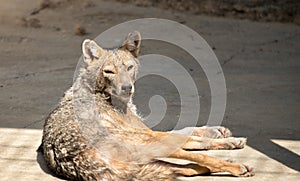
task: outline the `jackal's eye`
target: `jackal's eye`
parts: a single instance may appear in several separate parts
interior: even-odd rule
[[[109,70],[104,70],[104,73],[109,74],[115,74],[113,71]]]
[[[133,65],[129,65],[131,66],[128,66],[127,71],[130,71],[133,67]]]

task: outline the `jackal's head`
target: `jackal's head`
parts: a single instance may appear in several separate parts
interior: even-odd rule
[[[111,50],[104,49],[99,46],[95,41],[91,40],[85,40],[82,45],[83,56],[86,67],[87,73],[90,78],[95,80],[94,87],[95,92],[101,93],[111,98],[112,101],[116,100],[121,102],[127,104],[131,98],[134,92],[134,83],[136,79],[138,68],[139,63],[137,58],[139,53],[140,45],[141,41],[141,37],[139,32],[135,31],[136,32],[129,33],[122,45],[118,48]]]

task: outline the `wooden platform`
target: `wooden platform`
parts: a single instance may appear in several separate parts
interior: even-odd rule
[[[40,143],[42,134],[42,130],[28,129],[22,129],[0,128],[0,145],[1,149],[0,154],[0,180],[44,180],[48,181],[61,180],[48,173],[42,158],[36,151]],[[182,178],[182,180],[189,180],[194,181],[199,180],[203,180],[230,181],[228,180],[261,181],[279,180],[286,181],[295,181],[300,180],[300,176],[299,172],[295,171],[257,151],[247,146],[245,149],[239,150],[233,150],[229,151],[225,150],[219,151],[203,151],[203,153],[225,159],[229,159],[249,164],[255,167],[256,171],[256,176],[249,178],[240,178],[232,177],[225,173],[220,175],[191,177],[187,178]],[[272,140],[273,142],[282,146],[299,155],[300,155],[300,141]]]

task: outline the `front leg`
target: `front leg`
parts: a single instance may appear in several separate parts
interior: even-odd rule
[[[180,130],[176,130],[170,131],[173,133],[185,135],[189,135],[202,137],[213,138],[226,138],[231,136],[232,135],[231,131],[227,128],[220,126],[210,126],[212,127],[206,126],[202,126],[204,127],[187,127]]]
[[[186,141],[186,142],[182,147],[183,149],[190,150],[217,150],[224,149],[228,150],[235,149],[239,149],[244,148],[244,147],[246,144],[246,138],[237,138],[233,137],[217,139],[213,139],[202,137],[194,136],[190,136]]]

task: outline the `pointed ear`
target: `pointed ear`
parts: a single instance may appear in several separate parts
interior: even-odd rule
[[[125,49],[131,52],[134,57],[138,57],[140,49],[141,41],[141,37],[140,32],[136,31],[129,33],[126,38],[121,48]]]
[[[89,63],[93,61],[95,59],[99,59],[99,58],[103,52],[104,50],[99,46],[98,46],[96,42],[92,40],[87,39],[83,41],[82,46],[83,57],[85,62]]]

